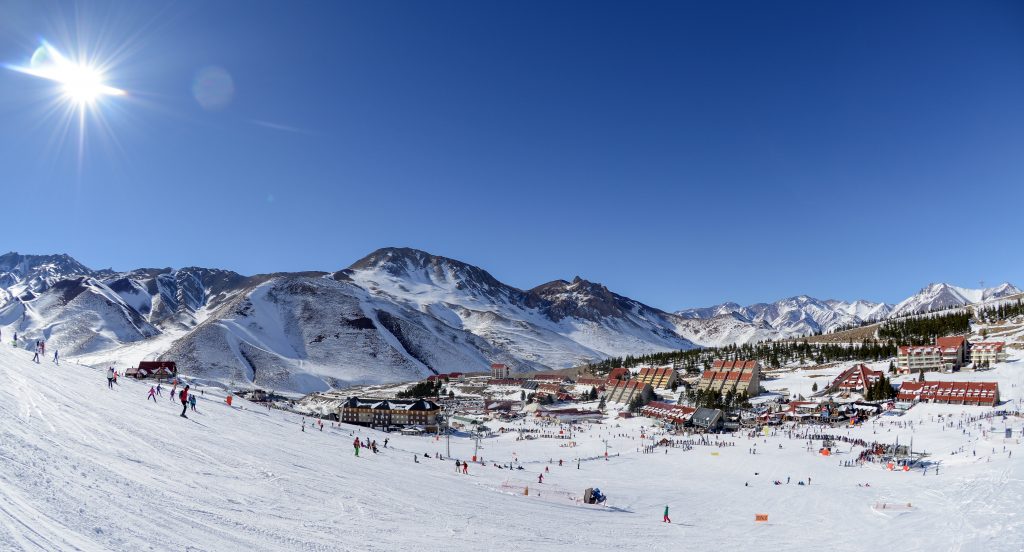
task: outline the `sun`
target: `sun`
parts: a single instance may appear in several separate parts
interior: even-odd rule
[[[96,66],[86,63],[69,60],[45,40],[36,50],[27,66],[7,66],[12,70],[52,81],[59,85],[62,97],[68,102],[81,110],[94,105],[104,96],[124,96],[125,91],[106,84],[104,71]]]
[[[118,96],[123,95],[125,91],[104,85],[104,75],[97,69],[82,65],[72,65],[58,69],[55,73],[53,79],[60,84],[64,97],[75,104],[81,106],[95,103],[101,96],[108,95]]]

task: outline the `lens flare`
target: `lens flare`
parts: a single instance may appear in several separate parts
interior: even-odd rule
[[[86,63],[69,60],[46,41],[33,53],[28,66],[6,66],[11,70],[52,81],[60,85],[61,93],[66,100],[82,109],[94,105],[102,96],[124,96],[126,91],[105,84],[105,76],[102,70]]]

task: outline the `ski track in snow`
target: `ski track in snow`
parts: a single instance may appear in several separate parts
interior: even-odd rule
[[[942,464],[942,476],[882,471],[879,467],[841,468],[836,464],[857,454],[845,444],[829,459],[807,451],[805,442],[778,438],[724,438],[736,446],[639,454],[637,432],[650,421],[627,420],[576,436],[578,448],[563,448],[564,439],[515,440],[513,434],[484,440],[480,453],[491,463],[520,459],[526,470],[513,472],[472,463],[469,477],[454,473],[454,463],[421,456],[445,451],[445,439],[391,435],[389,448],[354,458],[350,431],[383,443],[384,433],[347,426],[301,432],[301,417],[240,401],[227,408],[220,391],[206,388],[190,421],[179,418],[180,406],[165,396],[146,402],[149,383],[124,380],[109,391],[101,371],[76,365],[34,364],[25,351],[0,347],[0,550],[52,551],[161,550],[215,551],[468,550],[677,550],[681,549],[866,550],[895,538],[905,550],[1020,550],[1024,545],[1024,528],[1018,509],[1024,490],[1020,444],[1008,444],[1015,457],[987,453],[1002,446],[1002,439],[969,437],[931,425],[914,432],[915,447],[933,451]],[[977,376],[999,379],[1005,399],[1019,399],[1024,386],[1019,359]],[[864,428],[834,429],[833,434],[905,442],[911,431]],[[984,412],[981,408],[922,404],[902,419],[926,420],[937,413]],[[608,508],[581,505],[574,500],[588,486],[599,486],[610,496]],[[474,453],[471,439],[453,438],[452,455],[465,459]],[[875,502],[913,503],[913,510],[877,513]],[[812,486],[770,484],[786,477],[814,479]],[[961,445],[976,447],[982,456],[948,455]],[[660,524],[661,510],[668,504],[675,524]],[[612,459],[602,460],[604,436],[610,440]],[[754,513],[770,513],[770,523],[753,523]],[[550,465],[544,484],[537,484],[537,472]],[[1024,420],[1010,418],[1015,433],[1024,427]],[[746,453],[757,442],[758,455]]]

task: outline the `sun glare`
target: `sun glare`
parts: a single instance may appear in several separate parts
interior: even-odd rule
[[[102,70],[87,63],[71,61],[48,43],[44,42],[33,55],[28,66],[7,66],[12,70],[52,81],[59,84],[63,98],[81,109],[93,105],[103,96],[123,96],[125,91],[105,84],[105,76]]]

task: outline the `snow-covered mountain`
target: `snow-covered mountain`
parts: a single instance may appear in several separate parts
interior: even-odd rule
[[[749,334],[756,337],[747,340],[790,337],[829,332],[842,327],[885,318],[890,313],[891,305],[861,300],[850,302],[834,300],[822,300],[802,295],[768,303],[761,303],[745,306],[730,302],[710,307],[688,309],[675,313],[684,318],[700,320],[719,320],[718,326],[731,318],[733,327],[724,336]],[[719,344],[731,343],[736,341],[726,341]]]
[[[258,385],[284,390],[309,391],[350,384],[414,379],[435,372],[486,370],[491,362],[503,362],[520,371],[567,367],[613,355],[640,354],[695,346],[676,331],[680,318],[611,292],[607,287],[580,279],[556,281],[525,291],[504,284],[479,267],[412,249],[381,249],[333,274],[301,273],[244,276],[229,271],[193,267],[180,269],[140,269],[122,273],[92,271],[67,256],[41,257],[8,254],[6,300],[0,311],[0,326],[19,333],[23,347],[43,338],[66,354],[97,358],[96,352],[111,351],[158,335],[170,345],[161,357],[178,361],[186,372],[220,382],[255,381]]]
[[[576,277],[572,282],[557,280],[526,291],[501,283],[484,270],[459,261],[406,248],[389,248],[377,251],[335,275],[335,279],[353,282],[373,296],[435,317],[451,327],[469,331],[526,362],[552,367],[567,367],[608,356],[687,348],[695,345],[675,332],[676,316],[613,293],[603,286]]]
[[[57,282],[71,277],[82,276],[100,277],[109,274],[111,271],[95,271],[86,267],[67,254],[47,255],[24,255],[13,252],[0,255],[0,288],[4,292],[0,297],[0,307],[15,297],[28,293],[29,296],[44,291]]]
[[[557,280],[526,290],[504,284],[483,269],[463,262],[409,248],[384,248],[334,273],[305,272],[247,276],[215,268],[139,269],[121,273],[92,270],[66,255],[21,255],[13,252],[0,257],[0,324],[7,338],[18,332],[22,347],[42,338],[68,356],[80,356],[90,362],[134,362],[157,356],[178,361],[185,372],[214,382],[251,382],[278,390],[310,391],[358,383],[376,383],[414,379],[436,372],[486,370],[491,362],[503,362],[520,371],[570,367],[601,358],[807,335],[895,315],[1019,294],[1011,284],[978,291],[936,283],[896,306],[868,301],[821,300],[806,296],[744,306],[733,303],[669,313],[615,293],[603,285],[580,278]]]
[[[892,316],[899,316],[922,313],[986,301],[1019,294],[1021,290],[1009,283],[1005,283],[989,288],[965,288],[942,283],[932,283],[922,289],[916,294],[898,303],[892,310]]]

